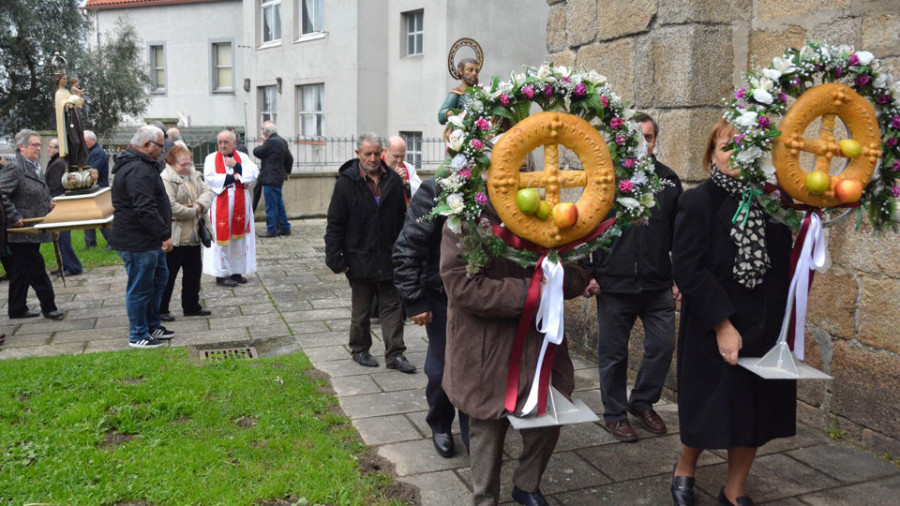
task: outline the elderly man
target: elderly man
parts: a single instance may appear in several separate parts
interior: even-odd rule
[[[172,250],[171,228],[172,214],[170,205],[160,173],[162,168],[159,158],[165,145],[162,131],[149,124],[138,129],[125,152],[118,156],[112,172],[115,176],[112,188],[112,200],[114,211],[112,245],[124,262],[127,274],[126,307],[129,320],[129,346],[136,348],[155,348],[163,345],[162,340],[171,339],[176,334],[160,325],[159,308],[168,277],[166,253]]]
[[[380,319],[385,349],[386,367],[412,374],[416,369],[403,355],[406,349],[403,339],[403,312],[399,295],[393,283],[392,247],[402,228],[406,209],[404,194],[400,178],[381,161],[382,143],[374,133],[363,133],[358,140],[357,158],[348,161],[341,167],[328,210],[325,236],[326,264],[336,273],[344,273],[351,285],[351,311],[350,346],[353,359],[362,366],[377,367],[379,362],[369,353],[372,343],[370,328],[371,305],[373,297],[378,296]]]
[[[208,222],[213,232],[213,245],[209,248],[204,248],[203,272],[216,277],[218,286],[233,287],[248,280],[242,275],[256,272],[255,240],[254,225],[249,188],[258,176],[258,168],[246,153],[236,150],[236,135],[228,130],[224,130],[217,135],[217,151],[208,155],[205,160],[203,173],[206,182],[215,192],[216,196],[210,209]]]
[[[672,170],[654,158],[654,170],[660,178],[672,183],[656,195],[658,205],[654,206],[647,226],[626,228],[608,252],[596,251],[593,256],[593,273],[585,296],[597,296],[599,329],[598,340],[598,367],[606,427],[616,439],[626,442],[638,441],[638,436],[628,419],[628,413],[632,414],[644,429],[654,434],[664,434],[668,430],[663,420],[653,409],[653,404],[659,401],[672,358],[675,344],[675,301],[680,295],[673,283],[670,257],[675,219],[682,188],[679,178]],[[628,341],[637,316],[641,319],[644,331],[644,354],[630,397],[626,393],[627,379]],[[640,124],[647,146],[648,155],[652,157],[658,133],[657,123],[647,114],[638,114],[633,119]]]
[[[88,150],[87,158],[86,162],[88,166],[98,170],[99,175],[97,183],[97,187],[104,188],[109,186],[109,167],[107,154],[103,148],[98,142],[96,134],[90,130],[85,130],[84,135],[85,143]],[[97,246],[96,237],[96,229],[84,229],[85,242],[85,246],[89,248]],[[101,233],[106,241],[109,242],[109,228],[101,228]],[[111,249],[108,245],[106,249]]]
[[[406,150],[407,146],[403,138],[399,136],[393,136],[388,139],[388,146],[384,151],[382,158],[388,166],[398,174],[402,180],[408,203],[418,189],[422,182],[416,173],[415,167],[405,161]]]
[[[14,161],[6,165],[0,175],[0,196],[9,228],[25,227],[25,219],[43,217],[55,206],[40,169],[39,160],[42,143],[38,133],[24,128],[15,137],[19,152]],[[30,311],[26,303],[29,286],[33,288],[40,302],[41,311],[47,319],[62,320],[65,315],[56,307],[53,286],[47,274],[43,257],[40,252],[40,243],[52,241],[49,231],[33,234],[9,234],[8,245],[11,256],[9,271],[8,315],[11,319],[37,317],[39,313]]]
[[[62,184],[62,179],[68,169],[68,165],[65,160],[59,156],[59,143],[57,138],[52,138],[48,144],[48,152],[51,157],[45,172],[45,179],[52,198],[64,194],[65,190]],[[57,241],[63,265],[63,271],[66,277],[82,274],[83,268],[71,244],[71,231],[61,231]],[[50,274],[58,274],[60,269],[56,268]]]
[[[186,148],[184,149],[189,149],[187,145],[184,141],[182,137],[179,129],[175,127],[167,129],[166,134],[169,139],[173,141],[174,145],[176,145]]]
[[[277,134],[277,126],[271,121],[265,121],[262,126],[265,142],[253,149],[253,155],[261,160],[261,166],[257,186],[262,185],[262,190],[265,200],[266,232],[259,237],[268,238],[291,234],[291,227],[287,219],[282,193],[283,183],[292,171],[293,159],[287,142]]]

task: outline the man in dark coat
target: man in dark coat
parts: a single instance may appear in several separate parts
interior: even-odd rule
[[[665,434],[667,430],[664,420],[653,410],[653,404],[659,401],[675,348],[675,300],[679,295],[673,283],[670,255],[678,199],[682,193],[682,184],[674,172],[654,158],[654,170],[660,178],[671,183],[655,195],[658,202],[651,210],[652,214],[647,225],[625,228],[608,253],[594,252],[592,279],[584,296],[597,295],[599,329],[598,344],[598,367],[606,428],[620,441],[633,442],[638,440],[638,436],[628,419],[629,412],[636,417],[642,427],[654,434]],[[640,316],[644,331],[644,355],[629,399],[626,392],[627,380],[628,342],[634,322]],[[633,117],[640,125],[647,144],[647,155],[652,157],[658,132],[657,123],[645,113]]]
[[[429,409],[425,419],[432,431],[433,446],[442,457],[449,458],[454,455],[454,444],[451,433],[451,427],[456,411],[443,389],[442,385],[445,357],[447,313],[447,298],[440,275],[440,251],[443,225],[447,218],[419,219],[431,213],[437,193],[434,178],[422,183],[410,203],[403,228],[394,245],[393,257],[394,265],[394,282],[402,298],[406,311],[413,323],[426,326],[428,341],[427,353],[424,368],[428,380],[425,391]],[[467,449],[469,445],[468,416],[460,410],[459,417],[461,437]]]
[[[171,233],[172,212],[169,201],[160,173],[162,167],[159,160],[165,146],[162,131],[151,125],[138,128],[125,152],[118,157],[112,172],[115,176],[112,191],[112,200],[114,211],[112,245],[124,262],[128,276],[126,296],[126,305],[129,321],[129,346],[137,348],[153,348],[163,346],[162,340],[173,338],[175,333],[160,325],[159,308],[168,277],[166,253],[174,248]]]
[[[267,228],[265,235],[260,233],[260,237],[276,237],[280,235],[290,235],[291,227],[287,219],[282,193],[283,183],[292,171],[293,159],[287,142],[277,134],[277,127],[273,122],[267,121],[262,124],[265,143],[253,149],[253,155],[261,160],[260,172],[256,185],[262,185],[262,190],[265,201],[266,224]]]
[[[84,133],[85,144],[88,149],[87,160],[87,165],[92,168],[97,169],[99,174],[97,184],[98,188],[105,188],[109,186],[109,167],[107,154],[103,148],[98,142],[96,135],[92,130],[85,130]],[[85,242],[85,246],[89,248],[97,246],[96,237],[96,229],[84,229]],[[109,242],[111,228],[101,228],[100,231],[107,243]]]
[[[33,130],[23,129],[15,136],[19,152],[14,161],[6,166],[0,174],[0,196],[7,220],[7,226],[15,228],[26,226],[25,219],[43,217],[55,206],[41,172],[39,162],[41,143],[39,134]],[[65,315],[57,308],[52,284],[47,274],[43,257],[40,252],[40,243],[53,241],[49,232],[30,234],[9,234],[8,241],[12,260],[8,273],[10,278],[8,302],[8,314],[10,318],[26,318],[37,317],[39,313],[30,311],[26,304],[28,288],[32,287],[38,297],[43,315],[48,319],[61,320]]]
[[[58,139],[54,138],[49,141],[48,151],[51,156],[45,174],[45,179],[52,198],[66,193],[62,183],[62,178],[69,168],[65,159],[59,157],[59,146]],[[83,270],[81,263],[74,250],[71,243],[71,231],[60,231],[57,242],[59,247],[65,276],[73,276],[81,274]],[[59,267],[50,273],[59,274]]]
[[[380,158],[382,151],[382,141],[373,133],[364,133],[359,138],[356,158],[347,162],[341,167],[328,210],[325,236],[326,264],[336,273],[344,273],[351,284],[351,310],[350,347],[354,360],[363,366],[377,367],[378,363],[370,353],[371,344],[370,321],[372,299],[377,295],[385,349],[386,366],[407,373],[415,372],[415,367],[403,355],[406,349],[403,339],[403,312],[400,297],[393,283],[392,247],[402,228],[406,209],[404,191],[398,175],[388,168]]]

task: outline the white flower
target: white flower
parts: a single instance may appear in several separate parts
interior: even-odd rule
[[[855,51],[852,45],[838,45],[837,50],[838,54],[847,57]]]
[[[465,132],[460,129],[455,129],[450,135],[448,141],[448,145],[452,151],[458,151],[462,148],[465,138]]]
[[[607,83],[607,78],[593,70],[592,70],[583,78],[588,82],[596,86],[601,86]]]
[[[881,89],[889,90],[893,85],[893,76],[888,72],[877,74],[877,76],[873,82],[873,87]]]
[[[462,212],[465,208],[465,204],[463,196],[461,193],[453,193],[446,198],[446,202],[449,207],[454,214],[458,214]]]
[[[457,171],[467,166],[468,162],[466,158],[463,154],[456,154],[451,161],[451,167]]]
[[[513,85],[508,82],[502,82],[498,84],[497,88],[494,92],[489,95],[492,100],[497,100],[501,94],[505,94],[509,95],[513,89]]]
[[[463,183],[462,179],[456,174],[453,174],[439,180],[441,186],[448,191],[453,192],[457,192],[462,187]]]
[[[639,197],[640,203],[646,208],[650,208],[654,207],[656,203],[653,195],[651,192],[647,192]]]
[[[751,148],[740,151],[737,156],[737,161],[743,164],[747,164],[751,163],[763,155],[762,149],[756,146],[749,147]]]
[[[819,59],[818,53],[810,46],[806,45],[800,50],[799,54],[800,60],[806,62],[817,63]]]
[[[772,63],[772,68],[778,71],[783,75],[791,74],[797,70],[792,61],[791,60],[779,57],[774,57]]]
[[[563,66],[558,66],[560,67],[556,67],[557,72],[562,76],[569,77],[570,73],[570,71],[567,67]]]
[[[764,76],[759,78],[753,77],[750,80],[752,88],[752,94],[755,101],[768,105],[772,103],[774,99],[770,92],[774,86],[774,82],[769,78]]]
[[[748,110],[741,113],[738,117],[734,119],[734,124],[747,128],[754,127],[757,123],[758,113]]]
[[[648,178],[646,174],[643,170],[638,170],[631,176],[630,181],[635,185],[640,185],[644,184],[648,182]]]
[[[633,198],[629,197],[621,197],[617,199],[617,202],[627,209],[632,209],[639,208],[641,205],[639,201]]]
[[[522,86],[525,82],[526,77],[524,73],[520,73],[512,72],[510,76],[510,80],[512,84],[516,87]]]
[[[859,64],[863,66],[869,65],[874,59],[874,55],[867,51],[859,51],[855,53],[859,60]]]
[[[447,218],[446,223],[451,231],[457,234],[461,233],[461,226],[462,222],[460,217],[456,215],[452,215]]]
[[[900,200],[896,199],[893,199],[892,203],[893,209],[893,217],[894,221],[899,222],[900,222]]]
[[[447,117],[449,123],[455,127],[459,129],[463,129],[464,125],[463,121],[465,117],[465,111],[463,113]]]
[[[777,180],[776,175],[776,169],[771,163],[767,163],[763,165],[762,170],[767,182],[775,184]]]
[[[483,103],[479,100],[475,99],[471,100],[467,103],[467,107],[477,113],[479,113],[483,111],[484,107]]]
[[[764,68],[762,71],[763,76],[773,81],[773,82],[777,82],[781,76],[782,72],[776,69],[772,68]]]
[[[774,101],[774,97],[766,90],[757,88],[752,90],[753,97],[757,102],[768,105]]]
[[[543,65],[538,69],[537,76],[542,82],[551,83],[555,82],[556,78],[552,75],[552,71],[548,65]]]

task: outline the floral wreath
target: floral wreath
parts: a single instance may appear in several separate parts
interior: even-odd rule
[[[771,191],[775,184],[775,168],[769,162],[774,140],[782,133],[777,130],[779,119],[786,112],[788,96],[797,98],[818,79],[822,82],[843,82],[868,99],[875,109],[882,135],[882,160],[863,193],[860,208],[866,208],[872,227],[877,233],[890,226],[896,233],[900,219],[900,189],[897,185],[900,171],[900,82],[895,82],[890,72],[882,69],[880,61],[867,51],[855,51],[852,46],[835,46],[809,40],[801,49],[790,48],[780,57],[775,57],[769,66],[746,74],[744,87],[739,88],[729,103],[724,116],[737,131],[732,145],[733,151],[730,160],[733,166],[739,168],[741,178],[756,190],[757,199],[767,212],[777,216],[796,230],[800,223],[799,214],[781,199],[780,191]]]
[[[480,216],[488,200],[486,187],[481,175],[490,165],[489,152],[497,137],[519,121],[529,116],[532,105],[537,104],[543,111],[560,111],[582,117],[606,137],[618,182],[612,210],[617,222],[599,236],[563,253],[549,252],[567,262],[579,259],[599,248],[608,248],[613,238],[621,234],[621,226],[646,224],[656,201],[654,195],[668,182],[660,180],[654,171],[653,161],[646,155],[646,146],[639,125],[631,120],[635,112],[610,89],[605,77],[595,72],[574,72],[563,66],[545,64],[538,68],[526,67],[522,73],[512,73],[510,81],[502,82],[495,76],[490,85],[468,88],[464,108],[448,118],[447,158],[437,170],[436,182],[441,192],[431,213],[426,218],[445,216],[450,229],[459,234],[466,225],[462,240],[470,275],[477,272],[496,256],[505,256],[524,266],[535,265],[540,254],[522,249],[517,249],[493,235],[491,223]]]

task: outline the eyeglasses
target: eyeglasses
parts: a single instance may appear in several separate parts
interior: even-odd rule
[[[39,142],[35,143],[31,143],[30,146],[31,147],[35,147],[39,148],[43,145]]]
[[[164,149],[165,145],[160,143],[158,143],[154,141],[147,141],[155,145],[161,149]]]

